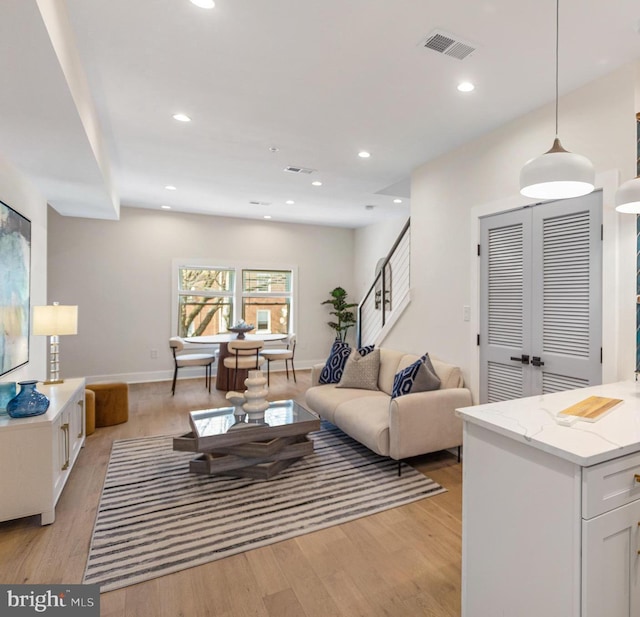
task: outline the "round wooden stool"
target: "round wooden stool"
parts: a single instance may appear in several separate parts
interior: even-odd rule
[[[95,427],[105,427],[127,422],[129,409],[128,402],[128,383],[116,382],[114,383],[108,383],[90,384],[85,387],[95,393]]]

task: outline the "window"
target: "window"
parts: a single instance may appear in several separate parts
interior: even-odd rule
[[[292,276],[291,270],[254,270],[244,269],[242,273],[242,317],[247,323],[256,324],[256,331],[263,333],[282,333],[286,334],[290,332]]]
[[[234,309],[235,269],[219,269],[204,267],[198,267],[180,266],[178,272],[178,335],[183,337],[190,336],[211,335],[226,331],[233,321]]]
[[[236,267],[216,267],[208,265],[187,265],[176,260],[174,264],[174,278],[177,282],[174,293],[174,307],[177,306],[177,334],[184,337],[210,335],[226,332],[228,328],[242,318],[248,323],[255,325],[255,332],[289,334],[292,330],[293,269],[278,270]]]
[[[256,332],[271,332],[271,311],[262,309],[258,309],[256,312]]]

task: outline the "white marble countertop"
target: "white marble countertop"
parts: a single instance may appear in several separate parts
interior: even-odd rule
[[[640,451],[640,382],[626,381],[497,403],[492,403],[458,409],[456,413],[465,421],[478,425],[580,465],[589,466]],[[556,419],[558,412],[590,396],[601,396],[623,399],[623,403],[595,422],[579,421],[570,426],[559,425]]]

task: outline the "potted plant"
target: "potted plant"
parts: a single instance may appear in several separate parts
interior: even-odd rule
[[[331,305],[334,309],[329,313],[335,316],[338,321],[331,321],[326,323],[336,331],[336,339],[344,342],[349,328],[357,324],[354,313],[351,309],[357,306],[357,303],[347,303],[347,292],[341,287],[336,287],[330,293],[330,298],[321,303]]]

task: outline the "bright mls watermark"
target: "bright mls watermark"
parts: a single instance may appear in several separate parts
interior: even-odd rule
[[[39,615],[45,615],[49,617],[100,617],[100,590],[99,585],[0,585],[0,616],[5,617]]]

